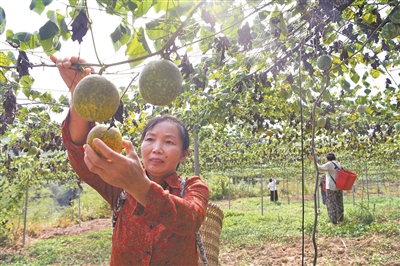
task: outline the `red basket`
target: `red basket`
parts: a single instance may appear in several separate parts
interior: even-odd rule
[[[347,170],[339,170],[338,172],[338,176],[336,182],[336,186],[338,189],[345,190],[351,190],[354,183],[357,177],[357,174]]]

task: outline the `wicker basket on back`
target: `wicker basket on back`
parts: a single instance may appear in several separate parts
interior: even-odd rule
[[[219,241],[222,228],[222,222],[224,217],[224,213],[216,203],[209,202],[206,214],[206,217],[201,226],[199,230],[202,239],[209,265],[210,266],[218,266],[219,262],[219,246],[220,242]],[[199,261],[199,265],[204,265],[200,259]]]

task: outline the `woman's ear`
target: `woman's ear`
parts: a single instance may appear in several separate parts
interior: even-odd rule
[[[182,154],[180,161],[181,162],[182,162],[187,158],[189,151],[187,150],[185,150]]]

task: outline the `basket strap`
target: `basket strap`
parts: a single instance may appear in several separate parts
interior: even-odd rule
[[[200,254],[200,258],[204,265],[208,266],[208,260],[206,256],[204,245],[199,231],[195,232],[196,243],[199,249]],[[181,197],[183,197],[185,193],[185,188],[186,178],[182,178],[181,183],[180,181],[181,189]]]
[[[342,168],[339,168],[332,160],[331,163],[333,163],[335,165],[335,169],[344,170],[342,166]],[[335,184],[336,186],[336,182],[330,174],[328,173],[331,178]]]
[[[344,170],[343,166],[342,168],[339,168],[332,160],[331,162],[336,166],[334,167],[340,170]]]
[[[117,203],[113,211],[112,220],[112,229],[114,229],[118,216],[118,214],[122,208],[126,199],[126,194],[127,194],[125,190],[122,190],[117,201]]]
[[[336,182],[330,174],[328,173],[331,178],[335,184],[336,186]]]

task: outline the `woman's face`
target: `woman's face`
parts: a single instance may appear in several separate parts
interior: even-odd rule
[[[188,155],[188,151],[182,152],[182,139],[176,124],[174,122],[164,121],[157,124],[147,132],[142,142],[141,149],[142,158],[144,166],[153,181],[158,181],[176,171],[177,163],[183,162]]]

